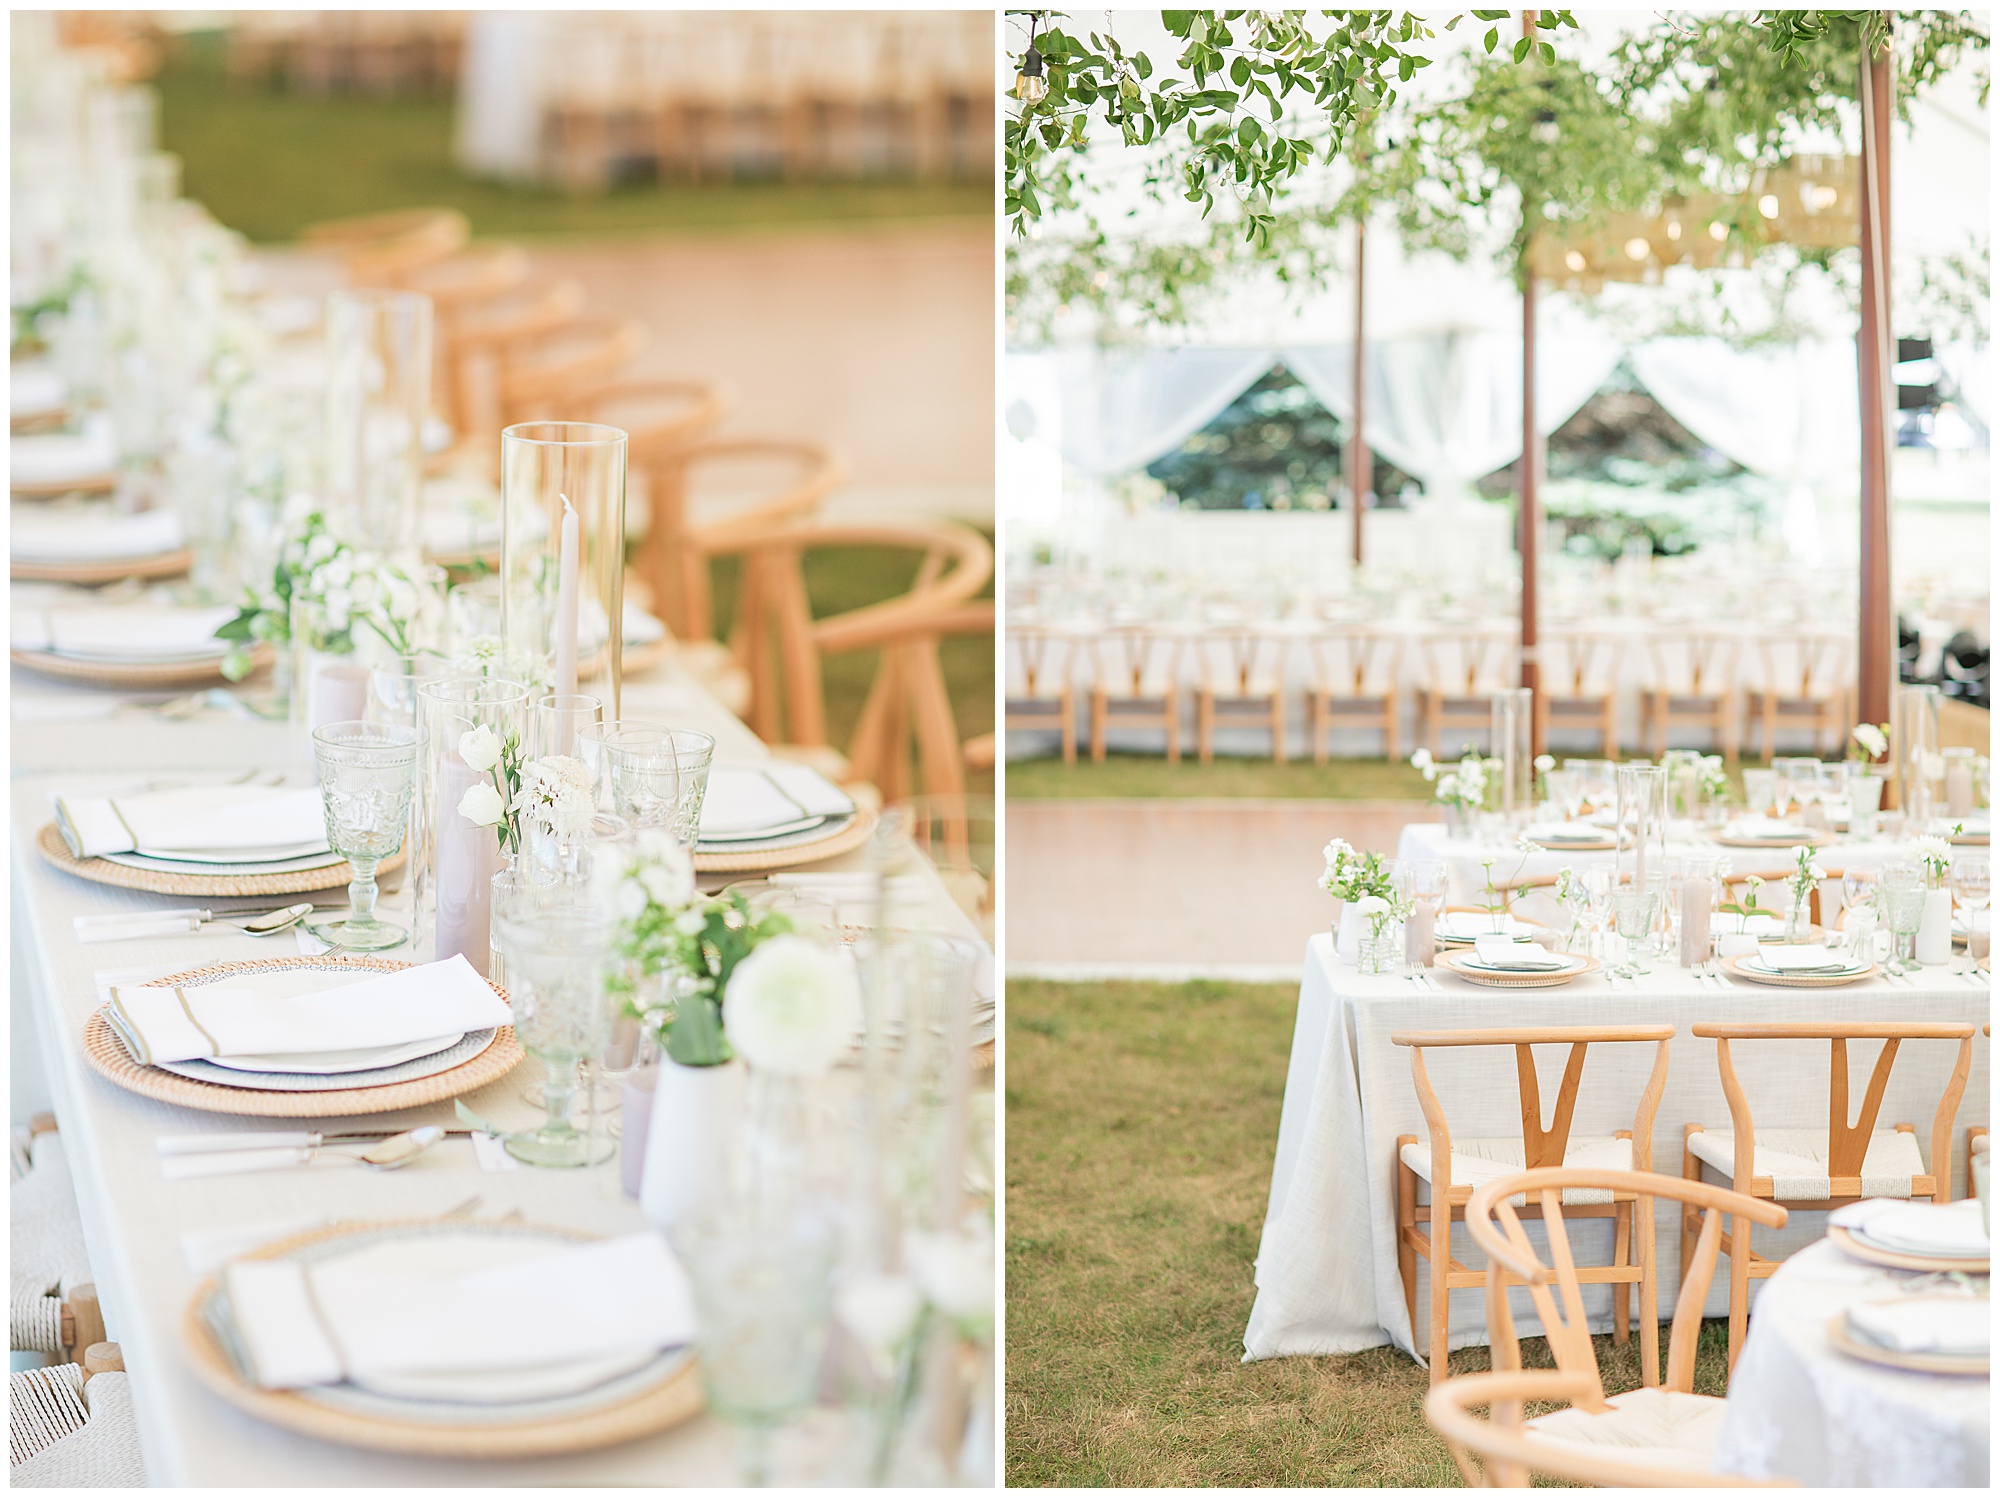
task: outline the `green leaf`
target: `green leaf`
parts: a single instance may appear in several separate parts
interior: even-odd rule
[[[1239,87],[1247,85],[1250,80],[1252,71],[1248,59],[1239,55],[1232,63],[1229,72],[1230,79]]]
[[[1262,136],[1262,128],[1254,117],[1246,115],[1237,123],[1236,138],[1243,146],[1248,147]]]
[[[1484,41],[1485,50],[1489,55],[1495,50],[1499,37],[1498,28],[1491,28],[1486,34]]]
[[[1516,64],[1523,62],[1527,57],[1533,45],[1530,39],[1524,37],[1515,44],[1513,50],[1513,59]]]

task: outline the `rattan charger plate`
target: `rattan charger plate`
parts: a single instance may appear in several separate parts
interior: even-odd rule
[[[112,662],[77,659],[45,651],[13,649],[9,654],[14,663],[41,675],[117,689],[158,689],[227,683],[222,670],[223,655],[209,659],[154,662]],[[252,671],[268,667],[274,655],[269,645],[258,645],[252,651]]]
[[[678,1425],[701,1411],[703,1399],[695,1358],[686,1356],[661,1381],[617,1403],[584,1413],[505,1423],[425,1424],[328,1406],[293,1393],[263,1390],[243,1379],[202,1313],[219,1286],[213,1275],[201,1282],[183,1315],[182,1332],[195,1378],[213,1393],[252,1416],[311,1437],[359,1447],[422,1456],[486,1459],[514,1459],[594,1450],[646,1437]],[[243,1257],[258,1259],[282,1258],[321,1241],[399,1226],[435,1226],[434,1220],[410,1222],[345,1223],[259,1247]],[[546,1232],[588,1241],[596,1236],[565,1228],[545,1227]]]
[[[1733,956],[1723,960],[1722,965],[1725,971],[1742,980],[1769,986],[1796,988],[1829,988],[1845,986],[1875,977],[1880,973],[1880,965],[1872,963],[1860,972],[1850,974],[1768,973],[1746,968],[1744,956]]]
[[[1557,972],[1524,972],[1516,974],[1504,974],[1465,966],[1461,953],[1449,952],[1438,957],[1437,965],[1470,982],[1494,988],[1545,988],[1562,986],[1578,978],[1600,970],[1602,964],[1598,959],[1585,957],[1581,967]]]
[[[1847,1313],[1843,1312],[1829,1321],[1826,1332],[1829,1344],[1841,1353],[1859,1360],[1898,1370],[1933,1374],[1990,1377],[1990,1355],[1949,1354],[1936,1352],[1915,1352],[1882,1347],[1852,1333],[1847,1326]],[[1983,1304],[1962,1296],[1947,1297],[1913,1297],[1909,1299],[1947,1299],[1968,1307]]]
[[[875,814],[866,807],[858,807],[853,815],[822,839],[777,847],[729,852],[697,850],[693,856],[694,868],[701,873],[726,873],[776,870],[823,861],[863,846],[872,834],[876,823]]]
[[[106,492],[116,488],[119,475],[113,470],[78,478],[39,482],[10,480],[10,491],[13,496],[32,499],[57,498],[74,493]]]
[[[1964,1273],[1985,1275],[1990,1273],[1990,1257],[1981,1259],[1949,1259],[1911,1254],[1876,1246],[1857,1238],[1848,1228],[1836,1225],[1827,1228],[1827,1236],[1842,1253],[1855,1260],[1884,1267],[1935,1272],[1959,1271]]]
[[[490,1045],[462,1065],[434,1075],[383,1085],[329,1091],[275,1092],[201,1082],[135,1062],[99,1008],[85,1024],[84,1053],[93,1068],[113,1084],[138,1095],[201,1111],[246,1116],[318,1119],[397,1111],[446,1101],[485,1086],[510,1072],[525,1055],[511,1027],[500,1027]],[[328,954],[220,963],[144,983],[148,987],[199,986],[241,975],[289,970],[394,972],[414,965],[400,960]],[[506,991],[492,985],[504,1001]]]
[[[112,583],[128,578],[151,579],[179,576],[189,570],[193,559],[191,549],[184,547],[170,552],[130,558],[68,563],[10,561],[10,575],[13,580],[66,583],[89,586]]]
[[[261,874],[194,874],[135,868],[100,858],[79,859],[70,852],[54,822],[43,825],[35,843],[44,860],[61,871],[95,883],[171,896],[248,897],[312,893],[346,886],[352,878],[352,868],[344,859],[316,868]],[[378,878],[395,872],[405,861],[401,851],[378,867]]]
[[[1774,835],[1766,837],[1743,837],[1718,832],[1712,835],[1713,841],[1724,847],[1770,850],[1782,850],[1801,845],[1823,847],[1833,840],[1831,833],[1802,828],[1798,835]]]

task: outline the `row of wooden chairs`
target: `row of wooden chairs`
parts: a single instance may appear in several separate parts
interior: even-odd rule
[[[448,210],[416,210],[316,227],[307,241],[341,256],[351,278],[420,291],[435,305],[442,412],[465,433],[451,462],[474,462],[490,477],[500,426],[528,420],[595,420],[628,431],[628,482],[644,499],[648,520],[634,557],[627,595],[659,616],[679,644],[681,659],[770,744],[816,763],[844,783],[870,785],[894,801],[920,783],[929,794],[962,793],[966,762],[990,764],[991,745],[961,746],[938,654],[946,637],[993,631],[993,605],[976,597],[992,576],[992,548],[978,532],[949,520],[829,525],[817,513],[844,475],[837,457],[816,442],[712,435],[725,409],[720,391],[703,381],[632,378],[623,372],[642,342],[637,324],[583,317],[583,294],[573,282],[534,280],[526,254],[511,246],[468,246],[464,218]],[[918,553],[915,583],[898,599],[814,621],[804,578],[808,552],[854,547],[904,549]],[[827,743],[822,658],[854,652],[880,652],[873,686],[844,755]],[[717,641],[712,571],[724,559],[739,564],[739,584],[728,648]]]
[[[1396,1032],[1391,1043],[1409,1048],[1415,1091],[1428,1127],[1428,1139],[1399,1135],[1395,1166],[1397,1259],[1415,1343],[1418,1258],[1431,1266],[1427,1349],[1434,1385],[1445,1377],[1450,1291],[1484,1283],[1484,1274],[1459,1264],[1449,1253],[1451,1224],[1463,1220],[1476,1188],[1516,1169],[1651,1173],[1653,1127],[1667,1078],[1671,1024]],[[1685,1121],[1681,1178],[1699,1188],[1705,1168],[1728,1181],[1733,1192],[1795,1210],[1826,1211],[1868,1195],[1951,1200],[1951,1134],[1972,1064],[1973,1024],[1898,1021],[1838,1023],[1698,1022],[1689,1027],[1694,1038],[1713,1040],[1732,1127],[1714,1132],[1698,1121]],[[1730,1044],[1817,1040],[1832,1046],[1827,1131],[1760,1128],[1733,1064]],[[1469,1047],[1506,1047],[1515,1051],[1521,1135],[1454,1141],[1444,1107],[1428,1075],[1426,1052]],[[1614,1341],[1629,1340],[1629,1289],[1649,1274],[1653,1225],[1632,1191],[1564,1191],[1560,1197],[1570,1216],[1614,1219],[1612,1263],[1574,1270],[1576,1282],[1612,1284]],[[1604,1138],[1571,1136],[1587,1049],[1593,1044],[1652,1044],[1655,1058],[1629,1128]],[[1904,1041],[1956,1040],[1957,1060],[1930,1122],[1928,1166],[1909,1122],[1878,1132],[1876,1124],[1895,1057]],[[1750,1278],[1767,1278],[1779,1264],[1752,1250],[1749,1212],[1734,1210],[1729,1231],[1684,1211],[1680,1225],[1683,1279],[1703,1249],[1696,1236],[1716,1236],[1729,1264],[1729,1365],[1733,1370],[1747,1325]],[[1544,1124],[1533,1047],[1565,1043],[1570,1049],[1550,1122]],[[1882,1042],[1857,1115],[1850,1121],[1848,1043],[1857,1039]],[[1649,1388],[1658,1380],[1657,1317],[1640,1316],[1643,1382]],[[1418,1204],[1420,1181],[1429,1189],[1429,1204]],[[1967,1134],[1968,1167],[1975,1136]]]
[[[314,94],[345,92],[388,94],[447,91],[457,79],[465,38],[468,12],[383,10],[322,11],[237,12],[228,28],[225,65],[231,84],[264,86],[281,79],[292,90]]]
[[[1185,697],[1193,696],[1198,758],[1209,764],[1217,727],[1253,727],[1269,732],[1274,761],[1285,760],[1289,666],[1302,654],[1310,683],[1304,691],[1308,736],[1315,763],[1325,763],[1333,730],[1359,728],[1382,732],[1386,757],[1400,757],[1401,672],[1408,637],[1366,626],[1337,627],[1306,635],[1228,626],[1195,631],[1116,625],[1088,635],[1029,624],[1008,629],[1008,728],[1057,730],[1065,763],[1075,761],[1079,677],[1087,677],[1092,759],[1103,763],[1110,728],[1163,730],[1168,762],[1179,762]],[[1798,634],[1757,637],[1763,677],[1740,692],[1741,710],[1760,727],[1764,751],[1771,753],[1781,727],[1840,741],[1852,718],[1851,642],[1836,636]],[[1724,635],[1689,635],[1651,642],[1655,683],[1639,690],[1642,735],[1660,755],[1673,728],[1707,728],[1731,763],[1737,758],[1739,693],[1734,672],[1739,641]],[[1513,682],[1519,646],[1510,636],[1491,632],[1416,636],[1420,680],[1414,691],[1417,739],[1435,755],[1448,735],[1490,731],[1492,692]],[[1618,756],[1618,683],[1626,642],[1613,634],[1577,632],[1551,634],[1538,647],[1543,681],[1534,705],[1544,743],[1551,729],[1588,731],[1607,758]]]

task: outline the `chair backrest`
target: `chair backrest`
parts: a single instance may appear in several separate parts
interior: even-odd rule
[[[1339,698],[1361,699],[1384,697],[1396,686],[1404,645],[1403,635],[1362,626],[1347,628],[1331,628],[1307,638],[1306,646],[1316,688]]]
[[[1719,1074],[1731,1115],[1735,1149],[1733,1182],[1753,1191],[1754,1122],[1750,1103],[1737,1076],[1730,1051],[1731,1041],[1822,1040],[1831,1044],[1831,1064],[1828,1109],[1828,1171],[1831,1197],[1862,1194],[1861,1172],[1899,1045],[1907,1039],[1959,1040],[1959,1056],[1934,1114],[1930,1135],[1929,1167],[1937,1182],[1936,1200],[1949,1201],[1951,1130],[1971,1067],[1973,1024],[1932,1022],[1727,1023],[1699,1022],[1690,1027],[1695,1037],[1716,1040]],[[1883,1042],[1863,1095],[1858,1116],[1850,1123],[1848,1040],[1875,1039]]]
[[[1762,636],[1756,641],[1763,688],[1784,698],[1795,700],[1818,700],[1845,689],[1854,681],[1854,641],[1850,635],[1813,632],[1788,632]]]
[[[1450,1133],[1443,1109],[1429,1078],[1424,1058],[1425,1049],[1504,1046],[1514,1048],[1525,1163],[1531,1168],[1560,1166],[1565,1156],[1586,1053],[1590,1043],[1654,1042],[1657,1050],[1648,1083],[1638,1102],[1633,1127],[1633,1162],[1636,1169],[1650,1170],[1652,1125],[1665,1084],[1673,1025],[1633,1025],[1629,1026],[1542,1027],[1393,1033],[1391,1043],[1410,1048],[1413,1081],[1430,1131],[1433,1193],[1450,1189]],[[1568,1044],[1569,1053],[1551,1121],[1544,1125],[1534,1051],[1537,1044]]]
[[[323,222],[305,227],[298,238],[306,247],[330,251],[339,257],[351,282],[358,286],[396,286],[408,277],[457,253],[470,240],[470,220],[459,210],[445,208],[416,208]]]
[[[1187,638],[1148,626],[1113,625],[1099,632],[1091,641],[1095,688],[1113,697],[1158,697],[1178,685],[1180,664]]]
[[[1250,696],[1282,690],[1291,641],[1285,636],[1251,626],[1230,627],[1212,626],[1193,642],[1204,688],[1224,696]]]
[[[1077,643],[1073,636],[1043,627],[1010,625],[1005,632],[1006,653],[1005,676],[1007,697],[1018,701],[1052,700],[1061,696],[1071,685],[1071,669]]]
[[[1725,1216],[1778,1227],[1789,1215],[1779,1205],[1703,1183],[1641,1171],[1541,1168],[1508,1175],[1476,1190],[1466,1208],[1467,1231],[1487,1257],[1488,1329],[1494,1372],[1445,1379],[1425,1399],[1425,1418],[1445,1439],[1460,1470],[1472,1485],[1527,1486],[1531,1471],[1599,1486],[1737,1486],[1745,1479],[1619,1462],[1609,1451],[1532,1438],[1521,1429],[1524,1403],[1560,1400],[1591,1414],[1608,1408],[1562,1210],[1565,1192],[1629,1194],[1635,1198],[1635,1229],[1641,1268],[1642,1383],[1657,1387],[1658,1268],[1653,1249],[1654,1204],[1663,1199],[1703,1214],[1701,1234],[1683,1276],[1672,1319],[1664,1387],[1668,1392],[1691,1393],[1703,1308],[1717,1263]],[[1526,1286],[1556,1364],[1555,1371],[1524,1371],[1508,1293],[1514,1285]],[[1539,1208],[1550,1260],[1544,1264],[1521,1219],[1516,1199]],[[1492,1406],[1492,1420],[1476,1421],[1466,1411],[1481,1404]],[[1484,1461],[1483,1473],[1469,1459],[1474,1453]]]
[[[1508,669],[1515,644],[1513,636],[1497,629],[1434,633],[1421,638],[1422,657],[1426,672],[1426,685],[1433,690],[1455,696],[1479,696],[1508,685]]]
[[[1653,687],[1679,695],[1694,696],[1726,695],[1734,690],[1740,643],[1735,635],[1719,632],[1709,633],[1677,629],[1656,629],[1647,639],[1653,667]]]
[[[499,348],[501,373],[501,420],[508,425],[531,420],[564,419],[560,412],[577,407],[590,391],[611,381],[645,345],[648,337],[642,325],[627,319],[586,318],[505,343]]]
[[[1561,697],[1601,697],[1615,691],[1626,642],[1618,635],[1560,630],[1542,636],[1538,646],[1541,678],[1549,694]]]

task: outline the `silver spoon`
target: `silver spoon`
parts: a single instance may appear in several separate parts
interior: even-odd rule
[[[336,1151],[375,1170],[384,1171],[399,1169],[411,1162],[445,1137],[446,1131],[438,1126],[424,1126],[389,1137],[361,1152]]]

